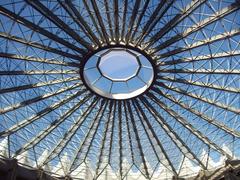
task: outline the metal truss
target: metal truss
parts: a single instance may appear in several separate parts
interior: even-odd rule
[[[88,0],[79,1],[63,0],[51,1],[11,0],[13,1],[0,1],[0,157],[17,159],[23,166],[30,166],[54,176],[69,179],[109,179],[114,180],[149,179],[153,180],[210,177],[222,177],[224,170],[238,167],[233,164],[240,156],[240,75],[240,1],[172,0]],[[128,99],[104,97],[89,88],[83,75],[84,67],[93,54],[99,58],[102,51],[119,48],[131,52],[135,51],[141,66],[146,67],[145,72],[139,71],[139,81],[143,82],[148,69],[138,53],[147,58],[152,66],[153,80],[143,92]],[[235,171],[227,176],[237,176]],[[130,94],[132,89],[128,86]],[[214,170],[219,168],[222,172]]]

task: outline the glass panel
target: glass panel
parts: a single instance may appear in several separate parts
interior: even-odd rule
[[[128,99],[137,96],[145,91],[152,82],[154,74],[151,64],[146,57],[135,52],[136,51],[120,48],[113,48],[98,52],[98,55],[94,54],[88,61],[85,65],[84,70],[84,77],[88,87],[98,94],[105,97],[113,99]],[[141,58],[141,62],[143,63],[142,65],[137,57],[137,53]]]
[[[111,89],[112,83],[112,81],[108,80],[110,79],[105,78],[102,76],[94,85],[100,90],[104,92],[108,92],[109,93]]]
[[[127,86],[126,82],[114,82],[112,87],[111,92],[113,94],[124,93],[128,93],[129,91],[128,87]]]
[[[91,84],[95,82],[95,81],[101,77],[101,74],[99,73],[97,68],[92,68],[94,69],[89,69],[85,71],[84,72],[84,76],[86,81],[87,81]]]
[[[121,51],[115,50],[117,51],[111,51],[108,53],[102,56],[100,62],[99,67],[102,73],[107,77],[113,80],[125,80],[130,78],[135,75],[139,67],[138,60],[137,62],[136,57],[131,54],[127,52],[122,50]]]

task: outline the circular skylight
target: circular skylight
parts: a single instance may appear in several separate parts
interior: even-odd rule
[[[139,53],[135,51],[127,49],[119,48],[110,48],[112,49],[103,50],[91,56],[87,61],[84,67],[83,77],[88,87],[98,94],[105,97],[115,99],[128,99],[139,95],[148,89],[152,82],[154,77],[154,73],[152,65],[146,57]]]
[[[110,50],[105,53],[101,55],[98,67],[103,75],[113,81],[125,81],[136,75],[140,67],[138,60],[136,55],[128,51],[128,52],[124,50],[119,49],[121,50],[113,49],[115,50]]]

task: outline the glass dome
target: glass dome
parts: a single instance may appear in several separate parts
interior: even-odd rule
[[[194,177],[202,171],[211,171],[225,165],[225,160],[235,160],[240,158],[240,20],[240,0],[115,0],[48,0],[42,1],[20,0],[0,0],[0,158],[16,158],[21,166],[42,170],[55,177],[70,177],[74,179],[144,180],[149,179],[155,180]],[[134,90],[121,90],[127,87],[126,83],[118,83],[132,80],[136,76],[143,80],[128,83]],[[106,82],[94,81],[100,77],[106,77]],[[124,63],[118,66],[118,62],[110,63],[123,58]],[[83,74],[93,69],[100,71],[90,74]],[[98,58],[105,53],[102,60]],[[117,98],[111,95],[118,94]],[[136,94],[130,95],[137,90]],[[100,94],[98,88],[102,89]]]
[[[82,78],[85,82],[88,87],[95,92],[100,95],[104,97],[119,100],[127,99],[135,97],[143,93],[149,88],[152,83],[154,76],[154,72],[153,67],[149,61],[146,57],[132,50],[119,48],[110,48],[112,49],[103,50],[91,56],[84,65]]]

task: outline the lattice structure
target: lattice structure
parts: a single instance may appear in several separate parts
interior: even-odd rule
[[[193,177],[203,171],[211,171],[224,165],[225,160],[234,160],[240,158],[240,27],[240,0],[234,0],[72,0],[5,0],[0,2],[0,151],[2,157],[16,158],[20,164],[40,169],[56,177],[70,177],[74,179],[116,179],[135,180],[150,179],[154,180]],[[87,87],[82,75],[83,65],[93,53],[108,48],[125,48],[135,50],[150,59],[155,73],[153,82],[149,88],[138,96],[123,100],[103,97],[92,91]]]

